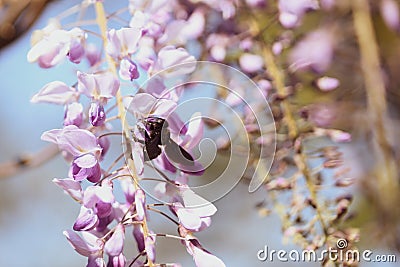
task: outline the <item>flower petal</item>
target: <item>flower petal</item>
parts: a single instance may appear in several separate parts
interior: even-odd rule
[[[74,249],[76,251],[81,255],[87,257],[98,250],[99,249],[95,247],[88,244],[77,234],[73,231],[69,230],[67,230],[62,233],[65,235],[68,241]]]
[[[44,102],[53,104],[64,105],[70,102],[78,97],[78,92],[64,83],[60,81],[54,81],[47,84],[35,95],[31,98],[31,102],[34,103]]]
[[[98,222],[98,218],[94,213],[92,209],[87,209],[86,207],[82,206],[81,205],[81,209],[77,219],[76,220],[72,228],[76,231],[85,231],[90,230],[94,228]]]
[[[119,223],[116,227],[114,232],[110,238],[105,244],[104,248],[105,252],[111,256],[117,256],[121,254],[123,249],[125,234],[125,229],[123,225]]]
[[[53,179],[53,182],[60,187],[69,195],[74,199],[77,200],[82,200],[83,195],[82,188],[80,183],[72,179],[66,178],[68,179],[55,179],[57,178]]]

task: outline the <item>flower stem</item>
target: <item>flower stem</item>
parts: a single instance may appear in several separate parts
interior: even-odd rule
[[[291,109],[289,101],[285,96],[286,91],[284,81],[284,75],[275,62],[273,54],[270,48],[263,42],[263,53],[266,64],[268,68],[269,73],[274,81],[278,96],[282,96],[283,99],[281,103],[281,107],[283,112],[285,122],[288,128],[288,134],[290,139],[295,143],[300,142],[298,151],[296,151],[295,160],[296,165],[302,175],[305,179],[308,190],[310,194],[311,201],[315,204],[315,209],[318,217],[326,239],[328,235],[328,228],[323,218],[321,208],[317,200],[317,191],[315,185],[313,181],[311,172],[307,163],[306,156],[303,151],[301,141],[302,138],[299,137],[299,130]]]
[[[393,148],[389,141],[389,137],[386,127],[388,124],[386,95],[386,91],[380,65],[379,52],[379,48],[376,39],[370,11],[369,2],[365,0],[353,0],[352,3],[354,26],[355,32],[357,36],[360,49],[361,59],[361,67],[363,72],[368,106],[368,116],[373,139],[375,162],[375,172],[376,180],[368,179],[370,192],[372,190],[372,198],[378,201],[376,209],[380,212],[385,221],[390,222],[395,222],[400,214],[399,204],[399,185],[398,170]],[[392,231],[397,232],[397,224]],[[398,243],[394,239],[393,243]],[[397,238],[393,236],[390,238]]]
[[[107,18],[104,9],[103,3],[98,0],[95,4],[96,16],[96,20],[101,32],[103,43],[104,49],[107,45]],[[139,188],[137,172],[133,160],[130,157],[126,158],[128,167],[132,174],[132,178],[135,188]],[[126,112],[122,99],[120,90],[117,91],[116,98],[118,110],[118,117],[122,120],[125,118]],[[106,59],[110,70],[113,74],[117,76],[117,67],[115,61],[111,58],[112,57],[105,52]],[[149,232],[146,217],[144,217],[142,221],[143,233],[145,238],[149,236]],[[124,138],[129,140],[129,132],[121,120],[122,124],[124,131]],[[149,267],[154,267],[154,263],[148,257],[148,263]]]

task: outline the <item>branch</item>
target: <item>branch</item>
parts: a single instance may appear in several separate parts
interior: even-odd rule
[[[25,170],[35,168],[40,166],[56,156],[59,152],[58,146],[51,144],[34,154],[22,155],[18,156],[17,159],[2,163],[0,163],[0,179],[5,178],[16,175]]]
[[[352,3],[355,32],[357,36],[361,55],[361,65],[365,82],[365,87],[368,104],[368,115],[374,148],[375,164],[374,174],[376,179],[368,181],[369,188],[373,195],[371,197],[377,202],[375,207],[383,220],[389,222],[395,222],[400,215],[399,202],[399,183],[398,170],[394,154],[394,150],[389,141],[389,137],[386,128],[388,122],[386,96],[386,91],[380,65],[379,48],[376,39],[371,16],[369,4],[367,0],[353,0]],[[393,227],[397,229],[396,223]],[[393,231],[398,232],[394,228]]]

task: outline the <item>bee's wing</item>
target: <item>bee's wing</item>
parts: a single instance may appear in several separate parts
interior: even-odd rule
[[[167,156],[168,159],[176,163],[181,164],[188,166],[190,166],[194,165],[194,160],[190,153],[176,143],[171,139],[165,144],[165,152]]]

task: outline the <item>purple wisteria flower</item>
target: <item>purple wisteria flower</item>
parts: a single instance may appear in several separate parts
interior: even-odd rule
[[[83,105],[77,102],[74,102],[65,106],[64,121],[64,126],[73,125],[77,126],[78,127],[82,124],[83,120]]]
[[[116,59],[123,58],[132,54],[137,50],[138,43],[142,35],[142,29],[134,27],[132,28],[122,28],[117,30],[113,29],[109,31],[107,36],[108,40],[108,44],[106,48],[106,52],[112,57]]]
[[[107,99],[111,98],[115,96],[118,90],[120,85],[119,81],[111,72],[107,72],[92,74],[84,73],[79,71],[77,72],[78,82],[78,91],[90,98],[97,100]]]
[[[153,69],[153,72],[160,72],[160,75],[165,78],[170,78],[191,73],[195,70],[196,65],[195,62],[196,62],[195,57],[189,54],[186,49],[182,48],[177,48],[173,46],[166,46],[161,49],[158,54],[156,62]],[[185,64],[181,66],[178,65],[184,63],[193,63],[191,64]]]
[[[330,66],[333,58],[333,54],[335,42],[333,33],[327,29],[318,29],[318,30],[308,33],[305,38],[301,40],[296,45],[291,52],[289,56],[289,60],[291,64],[291,68],[293,71],[310,68],[314,71],[318,73],[322,73],[326,71]]]
[[[225,267],[225,265],[222,260],[217,257],[206,250],[192,234],[184,228],[180,226],[179,229],[180,236],[186,239],[183,243],[185,244],[187,251],[193,258],[197,267],[207,267],[211,266],[216,267]]]
[[[87,267],[105,267],[105,262],[103,258],[102,252],[104,247],[104,243],[101,239],[94,235],[88,232],[82,232],[83,238],[71,230],[67,230],[63,232],[69,242],[76,252],[83,256],[88,257],[88,262]]]
[[[335,89],[340,85],[340,81],[338,79],[331,77],[330,77],[325,76],[318,79],[317,78],[316,84],[318,88],[322,91],[326,91],[325,92],[334,90]]]
[[[44,35],[42,39],[36,42],[28,53],[27,58],[30,63],[34,62],[38,62],[39,66],[43,68],[50,68],[58,64],[67,57],[74,63],[79,63],[84,55],[84,42],[86,38],[86,34],[80,28],[74,28],[69,31],[64,30],[56,29],[45,35]]]
[[[387,26],[391,29],[395,31],[399,31],[400,29],[400,16],[399,3],[394,0],[382,0],[380,4],[380,11],[383,18]]]
[[[318,0],[279,0],[279,11],[280,13],[279,18],[280,22],[284,27],[288,28],[292,28],[299,25],[304,14],[309,10],[314,10],[319,8]]]
[[[70,87],[64,83],[59,81],[55,81],[47,84],[36,94],[31,98],[31,103],[39,103],[43,102],[48,103],[60,105],[65,105],[69,103],[77,100],[79,96],[79,92],[78,92],[72,87]]]
[[[99,233],[106,228],[102,224],[106,221],[106,225],[112,221],[108,217],[112,214],[113,210],[112,204],[113,204],[115,200],[111,186],[104,184],[101,186],[89,186],[83,193],[82,203],[81,210],[74,224],[73,229],[76,231],[86,231],[94,229],[96,226]]]
[[[139,73],[137,65],[130,59],[129,58],[125,58],[121,60],[120,65],[119,73],[120,77],[124,80],[129,80],[131,81],[135,79],[139,78]]]
[[[102,148],[99,145],[95,136],[89,130],[80,129],[74,125],[70,125],[60,129],[51,130],[46,132],[41,136],[42,140],[57,144],[62,151],[68,153],[73,159],[70,172],[72,177],[77,181],[81,181],[87,179],[92,182],[98,182],[101,176],[101,169],[98,161],[101,155]]]
[[[104,106],[107,102],[107,100],[115,96],[119,88],[120,84],[119,80],[110,72],[99,73],[95,74],[89,74],[77,71],[78,81],[78,91],[92,99],[92,102],[89,111],[89,119],[90,123],[94,126],[102,126],[106,119],[106,114],[104,110]]]
[[[263,64],[264,66],[264,61],[262,57],[261,56],[248,53],[244,53],[244,54],[240,56],[239,63],[242,70],[248,73],[253,73],[262,70]]]

